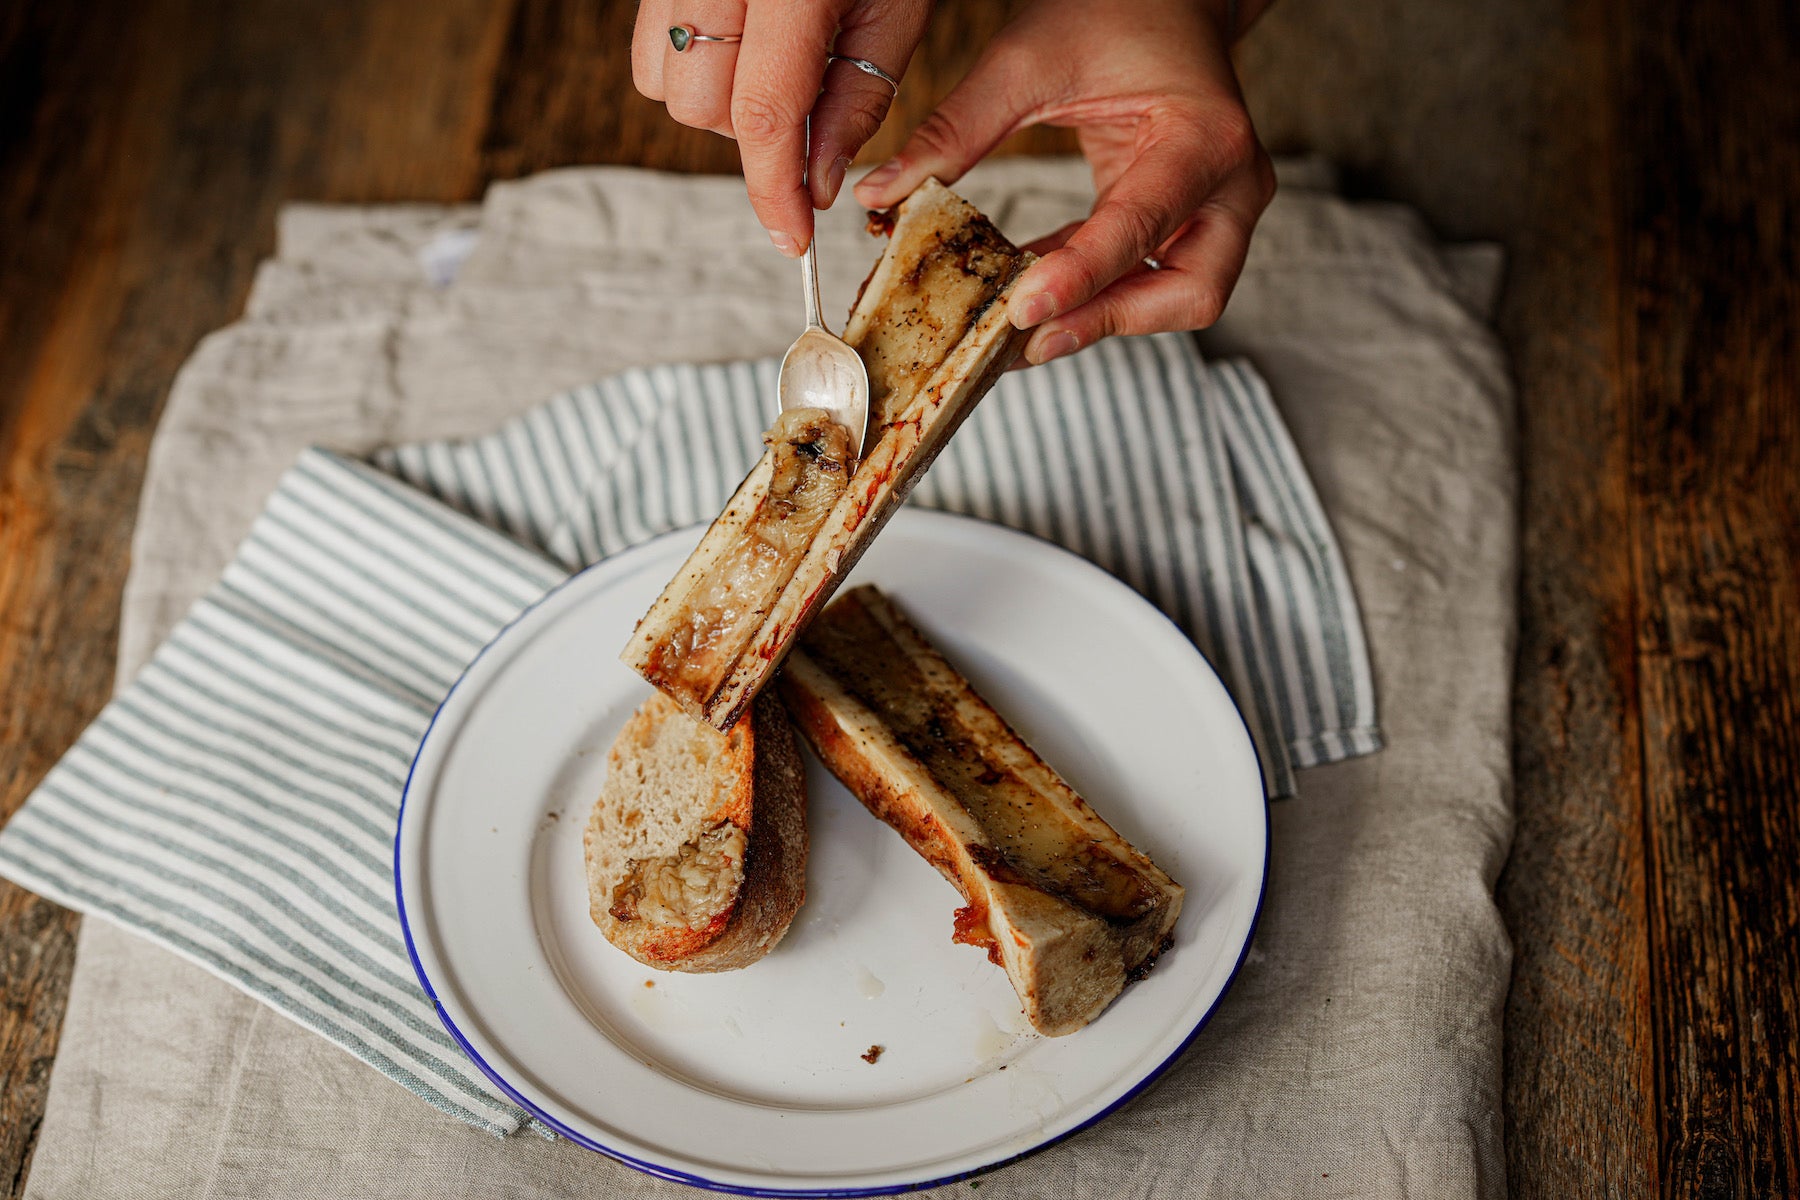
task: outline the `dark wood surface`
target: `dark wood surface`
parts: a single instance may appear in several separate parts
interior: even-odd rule
[[[1445,236],[1499,239],[1510,253],[1500,324],[1519,383],[1524,510],[1515,753],[1518,834],[1498,891],[1516,946],[1505,1055],[1509,1176],[1518,1196],[1800,1196],[1800,801],[1800,167],[1800,16],[1786,0],[1752,0],[1727,12],[1675,2],[1282,0],[1239,55],[1258,124],[1275,149],[1319,149],[1343,165],[1350,190],[1414,203]],[[627,0],[99,0],[85,4],[0,4],[0,818],[12,811],[108,696],[129,538],[148,439],[174,371],[200,336],[235,317],[284,201],[473,200],[488,181],[569,163],[622,162],[676,170],[733,171],[732,145],[676,126],[629,89]],[[0,1187],[20,1195],[35,1142],[73,957],[73,916],[0,882]],[[892,149],[1005,18],[1003,2],[944,4],[872,156]],[[1062,150],[1063,134],[1032,131],[1008,150]]]
[[[1783,0],[1737,5],[1726,35],[1696,9],[1671,1],[1644,10],[1624,38],[1620,152],[1621,385],[1630,443],[1628,484],[1636,666],[1642,732],[1651,1024],[1655,1045],[1660,1163],[1667,1187],[1682,1194],[1800,1196],[1800,1100],[1794,1066],[1800,1039],[1800,803],[1800,342],[1800,12]]]
[[[1518,389],[1523,516],[1513,731],[1517,833],[1498,891],[1514,943],[1514,971],[1506,1012],[1505,1110],[1509,1181],[1519,1197],[1649,1196],[1661,1182],[1645,882],[1644,815],[1633,622],[1629,419],[1620,371],[1618,104],[1625,16],[1617,5],[1550,0],[1428,6],[1385,0],[1353,8],[1283,0],[1244,48],[1246,84],[1263,134],[1277,147],[1318,149],[1343,165],[1352,189],[1413,202],[1446,237],[1496,238],[1508,249],[1507,277],[1499,318]],[[1291,59],[1311,62],[1328,85],[1296,89]]]

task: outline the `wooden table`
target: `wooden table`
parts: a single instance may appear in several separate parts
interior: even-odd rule
[[[1800,491],[1800,29],[1791,0],[1754,0],[1723,10],[1665,0],[1443,0],[1283,1],[1240,51],[1247,91],[1273,149],[1316,148],[1343,164],[1351,191],[1414,203],[1443,235],[1501,240],[1511,262],[1501,324],[1517,372],[1525,498],[1515,750],[1519,835],[1498,891],[1517,945],[1506,1048],[1508,1160],[1520,1196],[1800,1196]],[[619,162],[694,172],[736,169],[729,142],[678,128],[629,88],[626,0],[98,0],[81,4],[13,2],[0,13],[0,810],[9,815],[108,697],[132,520],[149,438],[174,371],[200,336],[236,317],[284,201],[472,200],[489,181],[568,163]],[[72,964],[74,915],[0,883],[0,1189],[20,1195],[37,1134]],[[1005,2],[946,3],[873,153],[891,150],[1004,18]],[[1015,139],[1010,151],[1063,150],[1063,134],[1039,130]]]

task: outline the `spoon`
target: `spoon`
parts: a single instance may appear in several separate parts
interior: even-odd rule
[[[778,379],[779,411],[785,412],[798,408],[825,409],[849,434],[850,461],[847,468],[853,471],[861,456],[869,417],[870,384],[865,364],[855,350],[825,326],[820,307],[815,250],[817,242],[816,234],[803,254],[802,270],[806,328],[783,357]]]

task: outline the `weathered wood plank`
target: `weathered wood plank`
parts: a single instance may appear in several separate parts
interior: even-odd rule
[[[1347,8],[1320,0],[1282,0],[1247,41],[1240,57],[1258,126],[1277,148],[1320,150],[1341,166],[1352,191],[1412,202],[1446,236],[1497,239],[1507,248],[1507,280],[1498,319],[1518,388],[1522,477],[1520,616],[1514,708],[1516,839],[1497,892],[1516,950],[1505,1020],[1506,1136],[1510,1187],[1520,1198],[1650,1195],[1657,1179],[1648,947],[1627,508],[1627,416],[1617,378],[1611,160],[1614,30],[1607,7],[1576,0],[1535,0],[1503,6],[1457,3],[1425,7],[1387,0]]]
[[[1513,261],[1501,321],[1520,381],[1525,514],[1517,725],[1518,840],[1499,891],[1518,950],[1507,1022],[1509,1165],[1519,1195],[1799,1194],[1796,1097],[1796,685],[1800,683],[1800,529],[1795,202],[1797,41],[1791,6],[1763,0],[1726,20],[1666,4],[1649,11],[1577,0],[1428,5],[1283,0],[1244,52],[1247,82],[1262,127],[1279,147],[1321,149],[1345,164],[1353,188],[1417,203],[1443,233],[1505,240]],[[0,817],[12,810],[109,692],[119,590],[147,438],[172,373],[200,335],[235,316],[283,200],[473,199],[487,180],[575,162],[625,162],[676,170],[735,171],[731,142],[678,127],[628,86],[628,0],[392,0],[365,6],[107,0],[93,5],[12,5],[0,15],[0,368]],[[73,918],[0,884],[0,1183],[20,1192],[66,988]],[[863,157],[882,158],[963,72],[1005,17],[1001,1],[943,6],[888,124]],[[1013,150],[1068,149],[1068,135],[1052,130],[1014,138]]]
[[[90,5],[12,5],[0,19],[0,229],[0,613],[0,819],[10,815],[110,694],[131,527],[151,430],[172,376],[200,336],[237,316],[257,260],[272,247],[274,211],[286,199],[468,199],[479,188],[479,135],[506,7],[480,0],[446,4],[417,0],[374,7],[117,1]],[[0,1190],[20,1195],[41,1115],[72,965],[75,916],[6,883],[0,890]]]
[[[670,119],[661,105],[643,98],[632,85],[629,50],[637,3],[633,0],[538,0],[517,5],[497,64],[482,149],[482,170],[487,179],[511,178],[554,167],[586,163],[620,163],[672,171],[723,173],[739,170],[735,144],[720,135],[681,126]]]
[[[1800,743],[1800,286],[1800,87],[1800,20],[1784,0],[1735,5],[1728,21],[1678,3],[1634,4],[1624,31],[1620,126],[1622,352],[1631,418],[1632,545],[1638,601],[1636,629],[1651,874],[1652,986],[1664,1192],[1727,1198],[1800,1195]]]
[[[632,3],[389,0],[365,7],[163,0],[142,6],[116,1],[92,5],[12,5],[0,17],[0,229],[0,523],[0,820],[13,811],[110,694],[120,594],[148,438],[173,373],[201,335],[237,316],[256,262],[271,249],[276,208],[292,199],[354,201],[475,199],[488,180],[567,163],[617,161],[670,169],[735,171],[737,158],[730,141],[679,127],[630,88],[627,49]],[[42,1110],[72,962],[75,916],[3,882],[0,889],[0,1185],[20,1195]],[[938,53],[910,119],[958,77],[998,18],[990,5],[972,5],[938,24]]]
[[[95,452],[93,436],[83,436],[83,406],[70,398],[90,386],[99,347],[92,327],[68,319],[77,310],[105,307],[122,208],[91,203],[95,191],[110,188],[129,204],[115,165],[124,110],[116,80],[132,75],[133,22],[124,21],[117,41],[97,43],[77,6],[13,6],[0,21],[0,77],[7,91],[0,108],[0,272],[0,821],[10,814],[109,694],[117,616],[117,580],[102,566],[68,574],[72,555],[118,553],[123,527],[96,507],[97,519],[82,519],[84,480],[96,470],[120,467],[116,455]],[[0,1184],[10,1196],[21,1192],[41,1120],[74,954],[76,915],[0,880]]]
[[[484,172],[491,178],[509,178],[559,166],[587,163],[623,163],[662,170],[733,174],[740,169],[736,143],[717,134],[682,127],[669,118],[662,105],[643,98],[630,83],[629,42],[636,0],[540,0],[517,8],[494,86],[493,110],[484,145]],[[899,149],[906,135],[965,74],[980,52],[1024,0],[989,0],[941,7],[935,15],[885,123],[857,160],[866,164],[881,161]],[[1071,132],[1035,128],[1011,137],[996,153],[1072,153],[1076,147]]]
[[[1520,389],[1523,502],[1520,629],[1513,714],[1518,827],[1498,893],[1516,948],[1506,1019],[1506,1129],[1510,1182],[1517,1197],[1642,1196],[1655,1192],[1658,1176],[1646,875],[1628,523],[1629,417],[1617,370],[1615,183],[1611,176],[1614,25],[1602,5],[1569,5],[1545,35],[1568,40],[1567,52],[1535,60],[1540,91],[1517,179],[1530,210],[1511,249],[1515,272],[1501,317]]]

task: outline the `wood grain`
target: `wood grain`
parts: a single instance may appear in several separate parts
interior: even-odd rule
[[[669,119],[662,106],[641,96],[631,84],[629,45],[637,5],[634,0],[543,0],[519,4],[510,23],[481,145],[483,174],[489,178],[511,178],[550,168],[582,163],[622,163],[662,170],[724,174],[739,170],[735,142],[711,132],[686,128]]]
[[[10,814],[109,696],[131,529],[151,429],[173,374],[200,336],[238,315],[256,262],[271,249],[275,208],[286,199],[462,199],[479,188],[478,136],[505,12],[484,3],[417,2],[406,6],[214,5],[162,0],[154,4],[10,5],[0,25],[0,77],[7,89],[0,154],[0,254],[0,698],[0,819]],[[0,1186],[20,1195],[41,1115],[73,958],[74,915],[0,881]],[[458,52],[408,64],[407,50],[416,36]]]
[[[139,184],[115,170],[125,99],[110,83],[130,72],[130,25],[116,43],[94,44],[75,6],[11,8],[0,26],[0,177],[0,227],[16,234],[0,239],[0,516],[0,819],[8,817],[110,692],[119,574],[103,565],[109,555],[121,555],[128,526],[116,516],[117,484],[130,489],[142,447],[81,400],[94,388],[102,338],[96,328],[117,305],[111,286],[120,226]],[[21,1191],[41,1118],[74,952],[75,915],[0,880],[0,1181],[11,1195]],[[90,498],[88,484],[113,471],[101,481],[103,495]],[[113,204],[92,204],[94,194],[110,194]]]
[[[1519,179],[1530,214],[1509,247],[1516,272],[1500,317],[1520,388],[1523,504],[1519,641],[1513,714],[1518,827],[1498,893],[1515,945],[1505,1058],[1509,1176],[1518,1197],[1644,1196],[1658,1189],[1653,1047],[1647,1003],[1652,963],[1647,915],[1628,521],[1629,419],[1617,371],[1616,202],[1612,147],[1613,21],[1601,6],[1570,7],[1544,30],[1564,46],[1537,61],[1543,100],[1527,132],[1530,166]]]
[[[699,173],[736,173],[740,169],[736,143],[719,135],[683,127],[670,120],[662,106],[644,98],[631,87],[627,39],[637,4],[632,0],[543,0],[518,7],[494,89],[494,103],[483,145],[483,172],[490,178],[510,178],[554,167],[584,163],[623,163],[655,169]],[[995,0],[946,6],[933,21],[880,131],[857,158],[860,163],[880,162],[901,148],[907,133],[947,94],[1023,0]],[[1072,133],[1034,128],[1011,137],[996,153],[1071,153],[1075,147]]]
[[[1614,195],[1611,111],[1613,24],[1600,6],[1572,7],[1543,27],[1565,47],[1539,60],[1543,104],[1534,114],[1521,184],[1530,213],[1509,248],[1516,273],[1500,316],[1520,387],[1522,466],[1520,630],[1513,713],[1518,827],[1498,894],[1516,945],[1505,1056],[1509,1176],[1518,1197],[1641,1196],[1655,1192],[1657,1180],[1653,1047],[1646,1004],[1651,958],[1645,908],[1645,871],[1627,524],[1628,419],[1617,378]]]
[[[12,813],[109,696],[130,534],[150,433],[174,372],[201,336],[239,313],[257,261],[272,250],[275,211],[288,201],[475,200],[488,181],[572,163],[621,162],[673,170],[736,171],[734,143],[678,126],[629,87],[630,0],[390,0],[362,5],[253,0],[227,5],[195,0],[103,0],[89,5],[15,4],[0,12],[0,282],[0,784],[0,821]],[[0,1193],[20,1196],[39,1127],[73,959],[75,915],[0,880]],[[962,73],[1004,16],[1005,4],[972,4],[937,23],[922,63],[871,153],[886,152]],[[1054,131],[1017,138],[1009,150],[1068,146]]]
[[[1511,264],[1499,320],[1518,378],[1523,497],[1521,621],[1515,705],[1517,840],[1498,892],[1516,947],[1505,1062],[1510,1185],[1519,1196],[1800,1195],[1799,975],[1800,739],[1800,225],[1800,33],[1791,3],[1754,0],[1727,16],[1666,1],[1521,0],[1517,3],[1282,0],[1240,54],[1258,125],[1277,149],[1319,149],[1342,164],[1350,191],[1414,203],[1442,234],[1502,240]],[[735,172],[734,143],[677,126],[629,86],[630,0],[97,1],[0,5],[0,705],[0,819],[13,810],[109,695],[121,588],[148,437],[174,371],[201,335],[236,316],[284,201],[473,200],[490,180],[573,163],[626,163],[678,171]],[[0,1191],[21,1194],[68,988],[73,916],[0,882]],[[1017,0],[943,4],[888,121],[861,159],[884,158],[970,65]],[[1068,150],[1067,133],[1035,129],[1008,141],[1008,153]]]
[[[1241,49],[1242,69],[1260,131],[1278,149],[1322,151],[1339,165],[1352,192],[1406,200],[1447,236],[1500,240],[1507,252],[1507,277],[1498,323],[1512,361],[1518,394],[1521,461],[1521,568],[1514,718],[1516,833],[1497,895],[1515,946],[1504,1061],[1509,1184],[1517,1197],[1638,1196],[1654,1193],[1658,1177],[1650,977],[1628,522],[1627,414],[1618,378],[1612,99],[1616,29],[1606,6],[1559,0],[1425,6],[1382,0],[1350,8],[1316,0],[1283,0]]]
[[[1650,1005],[1656,1038],[1659,1131],[1665,1191],[1676,1196],[1753,1197],[1800,1195],[1800,826],[1800,338],[1800,231],[1793,216],[1800,192],[1800,24],[1792,5],[1775,0],[1739,5],[1723,28],[1687,6],[1667,0],[1636,6],[1625,34],[1620,116],[1622,356],[1631,434],[1632,539],[1654,969]]]

